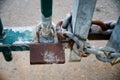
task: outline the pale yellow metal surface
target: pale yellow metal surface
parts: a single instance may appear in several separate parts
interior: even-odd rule
[[[70,51],[69,56],[69,61],[72,62],[79,62],[81,59],[82,58],[75,53],[73,52],[75,51]]]

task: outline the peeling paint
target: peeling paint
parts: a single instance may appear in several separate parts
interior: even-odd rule
[[[6,35],[5,39],[0,41],[0,43],[7,44],[19,44],[30,43],[34,41],[34,37],[35,37],[34,33],[34,29],[31,27],[14,27],[16,28],[12,27],[10,28],[5,28],[4,31],[6,34]]]
[[[60,60],[56,54],[55,56],[55,53],[47,51],[46,50],[44,54],[43,52],[44,61],[48,62],[49,63],[54,63],[52,62],[56,61],[56,63],[60,61]]]

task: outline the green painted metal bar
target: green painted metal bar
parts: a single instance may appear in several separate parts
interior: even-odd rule
[[[31,40],[35,38],[32,37],[35,37],[31,34],[35,31],[32,30],[31,32],[32,27],[29,31],[29,29],[27,30],[19,31],[16,29],[11,29],[13,28],[9,29],[4,29],[4,30],[3,32],[3,27],[1,19],[0,20],[0,43],[4,45],[0,45],[0,53],[1,51],[3,55],[5,60],[7,61],[11,61],[12,59],[12,55],[11,51],[24,51],[29,50],[29,45],[31,44],[22,44],[24,43],[14,44],[14,43],[19,41],[20,38],[20,41],[24,42],[24,40],[27,42],[34,42]],[[52,19],[52,0],[41,0],[41,9],[42,23],[44,23],[43,25],[45,30],[49,29],[51,27]],[[45,27],[47,26],[44,24],[49,24],[49,27]],[[5,37],[5,33],[7,33],[7,37]],[[30,41],[28,40],[29,38],[30,40]]]
[[[41,12],[43,16],[47,18],[48,17],[52,16],[52,0],[41,0]]]
[[[10,47],[1,48],[0,46],[0,50],[3,54],[5,60],[7,61],[11,61],[12,60],[12,56],[11,51],[9,48]],[[2,40],[4,37],[5,33],[3,31],[3,26],[1,18],[0,19],[0,39]]]
[[[34,39],[34,33],[35,27],[31,27],[33,26],[29,27],[14,27],[8,28],[10,27],[3,29],[2,34],[0,41],[0,51],[3,55],[4,59],[7,61],[11,61],[12,59],[12,51],[25,51],[29,50],[29,45],[27,44],[33,43]],[[5,36],[5,38],[3,34],[7,35]]]
[[[12,55],[11,51],[9,47],[5,47],[2,52],[5,60],[7,61],[11,61],[12,59]]]
[[[29,50],[29,45],[25,44],[27,45],[19,45],[21,44],[15,45],[16,44],[12,45],[1,45],[0,48],[0,53],[1,51],[3,55],[5,60],[8,61],[8,62],[12,60],[12,53],[10,52],[15,51],[25,51]]]
[[[37,27],[40,28],[41,28],[41,34],[38,34],[39,38],[38,37],[39,41],[38,39],[39,43],[49,43],[54,42],[54,37],[51,33],[53,32],[50,32],[54,29],[54,25],[52,23],[52,4],[53,0],[40,0],[41,2],[41,24]]]
[[[0,52],[9,51],[28,51],[29,49],[29,45],[27,44],[21,45],[23,44],[14,44],[12,45],[1,45],[0,48]]]
[[[1,18],[0,19],[0,35],[2,35],[3,31],[3,26]]]
[[[4,31],[3,30],[3,26],[1,18],[0,19],[0,40],[3,40],[5,37],[6,36]]]

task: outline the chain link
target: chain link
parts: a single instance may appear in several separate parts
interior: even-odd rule
[[[107,21],[103,23],[108,27],[106,28],[112,29],[116,26],[114,25],[118,22],[115,20],[109,20],[111,21]]]
[[[95,55],[97,59],[103,62],[110,62],[114,61],[118,58],[120,57],[120,53],[115,51],[115,49],[110,47],[102,47],[104,48],[95,49],[85,48],[84,50],[86,53],[93,54]]]
[[[93,54],[95,55],[97,59],[103,62],[109,62],[113,64],[115,62],[117,63],[118,61],[116,62],[116,60],[120,57],[120,53],[119,52],[115,52],[117,51],[113,48],[109,47],[104,47],[96,49],[91,48],[88,44],[86,46],[86,41],[79,38],[75,35],[74,35],[71,22],[72,18],[71,12],[70,14],[68,14],[66,18],[62,21],[58,22],[57,27],[57,31],[56,29],[58,37],[61,41],[68,41],[72,40],[73,42],[74,43],[70,46],[73,48],[71,48],[74,52],[75,53],[80,56],[83,57],[84,55],[88,56],[89,54]],[[100,26],[101,29],[103,33],[107,30],[109,29],[113,29],[116,23],[116,21],[112,21],[104,22],[97,20],[96,21],[92,21],[92,25],[93,24]]]
[[[75,34],[71,32],[73,32],[72,29],[73,31],[71,21],[72,15],[70,14],[68,14],[66,18],[62,21],[60,21],[57,25],[57,30],[58,38],[59,36],[60,40],[65,41],[63,40],[67,41],[65,40],[70,41],[70,40],[74,41],[73,45],[71,47],[73,48],[71,48],[77,55],[82,56],[83,50],[84,45],[85,41],[79,38],[75,35],[73,35]]]

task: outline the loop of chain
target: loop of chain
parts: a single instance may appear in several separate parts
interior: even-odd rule
[[[116,59],[120,57],[120,53],[119,52],[115,52],[117,51],[113,48],[109,47],[104,47],[102,48],[97,49],[85,48],[84,50],[86,53],[93,54],[95,55],[97,59],[103,62],[112,62],[116,60],[118,60]]]
[[[71,41],[72,40],[74,42],[71,47],[73,48],[71,48],[77,55],[81,56],[83,55],[82,52],[83,54],[83,49],[85,41],[79,38],[75,35],[72,33],[72,31],[71,20],[70,20],[72,16],[70,15],[68,15],[63,21],[57,22],[59,23],[55,26],[58,27],[56,29],[58,37],[61,41]],[[78,47],[79,47],[79,48],[78,49]]]
[[[82,57],[86,56],[85,57],[89,55],[90,54],[94,54],[98,60],[102,61],[103,62],[112,62],[116,60],[117,60],[118,57],[120,57],[120,53],[116,52],[115,49],[108,47],[101,48],[97,49],[92,49],[90,46],[89,48],[87,44],[86,46],[86,41],[79,38],[75,35],[74,34],[73,32],[72,34],[73,28],[72,30],[71,18],[72,18],[71,14],[69,15],[62,21],[58,22],[56,30],[57,32],[58,38],[62,41],[68,41],[72,40],[72,42],[73,42],[71,46],[73,48],[71,48],[74,52],[75,53],[80,56]],[[92,24],[98,25],[101,29],[103,32],[109,29],[113,29],[116,23],[115,21],[113,22],[103,22],[99,20],[94,20],[96,21],[92,21]]]

